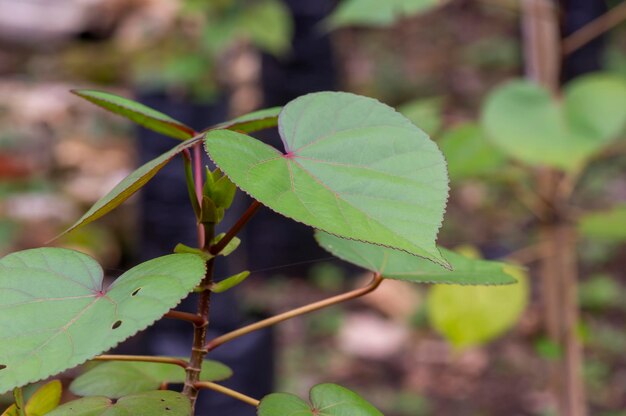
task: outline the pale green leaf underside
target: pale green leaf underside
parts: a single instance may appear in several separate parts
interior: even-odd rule
[[[315,385],[311,390],[310,395],[311,405],[295,395],[284,393],[277,393],[271,394],[263,398],[257,412],[258,416],[384,416],[381,412],[357,394],[348,389],[332,383]]]
[[[338,258],[359,266],[371,271],[380,273],[382,277],[418,283],[475,285],[499,285],[516,283],[516,281],[510,274],[505,271],[505,264],[500,262],[472,259],[440,247],[441,252],[453,269],[448,270],[436,264],[402,251],[357,241],[344,239],[317,230],[315,237],[320,246]]]
[[[185,372],[183,368],[172,364],[141,362],[108,362],[99,365],[76,378],[70,385],[70,390],[75,394],[81,396],[104,396],[112,398],[118,398],[131,394],[154,390],[158,390],[162,383],[176,384],[185,382]],[[211,360],[204,360],[200,380],[205,381],[219,381],[229,378],[232,374],[232,370],[222,363]]]
[[[83,226],[105,215],[115,209],[145,185],[168,163],[177,155],[185,149],[190,147],[199,140],[196,139],[183,142],[169,151],[141,166],[121,181],[108,193],[94,204],[83,216],[63,233],[69,232],[78,227]]]
[[[0,260],[0,366],[0,393],[44,378],[80,364],[149,326],[177,304],[201,281],[205,272],[205,264],[201,258],[192,254],[177,254],[161,257],[139,265],[126,272],[107,288],[103,288],[103,271],[96,261],[84,254],[71,250],[56,248],[40,248],[11,254]]]
[[[286,154],[251,137],[224,130],[208,132],[204,144],[210,157],[238,186],[260,202],[279,213],[303,223],[344,237],[397,248],[445,264],[436,247],[435,240],[442,221],[448,194],[448,183],[445,160],[435,144],[422,131],[393,109],[373,99],[345,93],[326,92],[306,95],[291,102],[283,109],[279,118],[279,131],[285,147]]]
[[[195,133],[192,128],[174,119],[169,116],[135,101],[106,92],[91,90],[73,90],[72,93],[112,112],[125,117],[134,122],[147,128],[170,137],[183,140],[193,137]]]
[[[494,287],[477,286],[469,287],[464,287],[445,285],[436,285],[430,289],[427,300],[428,317],[431,325],[447,339],[455,348],[464,348],[484,344],[496,338],[515,325],[528,303],[529,289],[528,279],[522,269],[512,267],[509,271],[517,280],[519,284]]]
[[[507,84],[493,92],[487,99],[483,112],[483,124],[489,138],[510,156],[523,162],[533,165],[545,165],[569,171],[577,170],[591,157],[610,143],[622,130],[626,121],[626,81],[615,76],[596,74],[583,77],[567,86],[563,103],[559,103],[551,97],[549,92],[538,85],[525,81],[517,81]]]
[[[189,416],[191,412],[191,405],[189,399],[185,396],[177,392],[163,390],[165,391],[154,391],[131,395],[122,398],[114,403],[111,399],[104,397],[90,397],[77,400],[64,404],[45,416],[167,416]]]
[[[600,212],[595,212],[586,214],[579,219],[579,229],[581,233],[585,237],[615,242],[626,241],[626,205],[619,205],[608,210]]]
[[[249,133],[269,128],[275,127],[278,122],[278,116],[283,107],[274,107],[257,111],[244,115],[223,123],[216,125],[205,130],[206,131],[218,129],[225,129],[237,131],[245,133]]]

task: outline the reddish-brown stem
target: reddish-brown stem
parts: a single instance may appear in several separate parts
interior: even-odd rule
[[[226,246],[240,231],[248,222],[262,205],[262,204],[255,200],[248,208],[245,213],[241,216],[237,222],[233,225],[219,242],[210,248],[209,252],[214,255],[216,255],[223,250]]]
[[[194,164],[193,168],[196,196],[199,206],[202,206],[203,186],[203,180],[202,173],[203,175],[202,162],[202,142],[199,142],[193,145],[193,162]],[[202,224],[198,224],[197,234],[198,232],[198,246],[201,248],[205,246],[207,240],[210,241],[212,237],[208,237]]]
[[[166,318],[181,320],[193,323],[196,326],[204,326],[206,323],[202,316],[195,314],[179,311],[173,310],[168,311],[164,316]]]
[[[97,361],[118,361],[141,362],[147,362],[168,364],[177,365],[181,367],[186,369],[188,366],[188,362],[182,359],[170,357],[147,356],[131,355],[100,355],[91,359]]]
[[[381,283],[383,279],[380,274],[375,273],[373,279],[367,286],[339,295],[306,305],[263,320],[217,337],[210,341],[205,347],[207,351],[211,351],[221,345],[232,340],[252,332],[271,326],[289,319],[327,307],[366,295],[376,289]]]
[[[210,300],[211,294],[210,287],[212,283],[215,259],[213,258],[207,262],[207,270],[204,278],[201,283],[202,291],[200,295],[198,304],[197,315],[202,321],[202,325],[194,325],[194,334],[191,354],[189,364],[186,369],[186,377],[184,385],[183,392],[190,399],[193,409],[197,398],[198,389],[195,385],[198,381],[206,351],[204,347],[209,321]],[[202,199],[203,183],[203,172],[201,159],[202,153],[201,143],[194,144],[194,180],[197,200],[201,203]],[[203,224],[198,224],[198,242],[200,249],[205,248],[214,237],[213,226],[206,226]]]

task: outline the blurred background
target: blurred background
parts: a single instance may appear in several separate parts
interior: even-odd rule
[[[250,372],[255,385],[241,381],[241,388],[251,394],[285,390],[305,397],[311,385],[333,381],[359,392],[389,416],[626,415],[626,209],[607,211],[626,203],[626,147],[623,127],[607,148],[576,175],[575,194],[567,201],[568,212],[580,219],[576,237],[578,286],[574,294],[580,310],[573,324],[574,342],[585,351],[580,370],[578,396],[587,410],[569,410],[561,403],[565,382],[559,382],[558,366],[572,346],[554,337],[546,326],[546,299],[540,282],[542,257],[541,220],[534,206],[536,171],[511,158],[488,140],[480,119],[486,97],[505,81],[531,75],[534,67],[529,10],[546,4],[554,6],[559,40],[545,61],[559,64],[558,86],[594,70],[626,78],[626,13],[621,1],[571,0],[556,4],[543,0],[423,0],[417,1],[327,0],[0,0],[0,254],[45,245],[137,166],[168,150],[177,143],[136,128],[123,120],[71,95],[73,88],[102,89],[144,102],[198,129],[259,108],[286,104],[289,100],[311,91],[340,90],[374,97],[397,108],[438,142],[450,162],[451,193],[439,243],[471,255],[513,260],[527,267],[522,285],[499,292],[487,287],[465,292],[389,281],[378,291],[357,301],[287,322],[243,346],[241,356],[223,358],[264,365]],[[247,268],[253,275],[211,315],[228,330],[249,319],[281,312],[365,284],[368,276],[335,260],[316,246],[310,229],[263,210],[249,223],[241,250],[217,271],[225,275]],[[178,241],[193,245],[195,228],[180,166],[174,163],[157,175],[149,187],[111,214],[52,243],[84,251],[98,259],[111,279],[141,260],[170,252]],[[608,12],[612,13],[580,45],[570,35]],[[249,203],[240,195],[227,227]],[[145,343],[140,336],[120,348],[138,352]],[[177,334],[172,322],[148,336]],[[275,131],[258,135],[279,147]],[[604,209],[599,217],[585,214]],[[190,343],[183,335],[183,353]]]

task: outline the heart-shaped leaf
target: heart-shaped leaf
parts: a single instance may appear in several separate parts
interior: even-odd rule
[[[442,221],[448,194],[448,182],[444,157],[434,143],[422,131],[393,109],[373,99],[346,93],[324,92],[306,95],[287,104],[279,116],[279,131],[285,147],[285,155],[276,149],[248,136],[224,130],[210,132],[206,135],[205,146],[208,154],[233,182],[260,202],[279,213],[306,224],[344,237],[397,248],[446,265],[434,243]]]
[[[284,393],[274,393],[267,396],[262,399],[257,412],[258,416],[379,416],[384,415],[372,405],[352,391],[341,386],[327,383],[314,386],[310,392],[311,405],[295,395]]]
[[[189,399],[185,396],[179,393],[172,391],[152,391],[127,396],[115,401],[105,397],[89,397],[69,402],[57,408],[45,416],[116,416],[120,415],[145,416],[189,416],[191,413],[191,405]]]
[[[483,124],[489,138],[512,157],[526,163],[533,165],[545,165],[569,171],[577,170],[592,156],[611,142],[623,128],[626,121],[626,81],[616,76],[596,74],[582,77],[566,87],[563,104],[554,100],[548,91],[537,85],[527,81],[516,81],[499,88],[488,97],[483,112]]]
[[[529,289],[528,279],[523,270],[519,268],[511,268],[507,271],[515,276],[519,284],[497,287],[486,287],[482,286],[466,287],[443,285],[437,285],[430,288],[427,300],[428,316],[432,326],[445,337],[456,348],[464,348],[483,344],[501,335],[515,324],[528,303]]]
[[[162,113],[135,101],[114,94],[92,90],[72,90],[73,93],[91,102],[112,112],[125,117],[138,124],[162,134],[171,137],[184,140],[192,137],[196,134],[192,128]]]
[[[78,227],[83,226],[105,215],[115,209],[145,185],[168,163],[177,155],[185,149],[194,145],[199,140],[190,140],[182,143],[158,157],[146,163],[134,171],[119,183],[108,193],[94,204],[83,216],[63,233],[69,232]]]
[[[168,364],[144,362],[117,362],[113,361],[101,364],[77,377],[70,386],[70,390],[75,394],[81,396],[104,396],[112,398],[118,398],[131,394],[159,389],[162,383],[175,384],[185,382],[185,370],[179,366]],[[232,374],[232,370],[222,363],[211,360],[204,360],[200,377],[201,381],[219,381],[229,378]]]
[[[231,120],[211,127],[203,131],[219,129],[225,129],[237,131],[245,133],[249,133],[269,128],[276,127],[278,120],[278,116],[283,107],[274,107],[257,111],[241,116]]]
[[[11,254],[0,260],[0,328],[0,392],[45,378],[77,365],[112,347],[155,322],[197,286],[205,274],[205,263],[200,257],[192,254],[175,254],[162,257],[140,264],[122,275],[107,288],[103,287],[103,271],[96,261],[84,254],[71,250],[56,248],[40,248]]]
[[[454,284],[471,285],[498,285],[515,283],[516,281],[505,269],[506,265],[500,262],[471,259],[440,247],[440,250],[453,269],[448,270],[438,265],[402,251],[367,243],[340,238],[317,230],[315,237],[320,246],[338,258],[359,266],[371,271],[380,273],[382,277],[386,278],[403,280],[416,283]]]

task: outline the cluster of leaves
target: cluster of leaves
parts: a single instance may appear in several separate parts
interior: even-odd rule
[[[96,104],[182,142],[169,151],[135,170],[80,218],[68,231],[86,224],[112,211],[153,178],[164,165],[181,153],[188,157],[188,149],[201,144],[220,170],[207,173],[202,201],[193,206],[200,223],[218,223],[232,202],[236,186],[268,208],[319,230],[316,237],[320,245],[335,255],[385,278],[421,283],[446,283],[469,285],[503,285],[517,281],[505,264],[466,257],[436,246],[436,238],[443,219],[448,192],[448,180],[444,156],[426,134],[398,112],[376,100],[347,93],[331,92],[314,93],[298,98],[281,109],[262,110],[206,129],[201,134],[168,116],[121,97],[94,91],[75,92]],[[152,324],[198,287],[205,275],[207,260],[217,254],[227,255],[237,247],[235,239],[218,254],[179,245],[175,253],[145,262],[128,271],[106,288],[103,283],[103,271],[95,260],[79,252],[58,248],[42,248],[13,253],[0,260],[0,320],[3,330],[0,352],[0,392],[40,380],[85,362]],[[138,408],[150,409],[149,414],[185,415],[190,413],[189,400],[179,393],[155,388],[182,380],[183,372],[160,363],[133,363],[119,362],[99,365],[76,380],[70,388],[76,394],[90,396],[64,405],[48,414],[59,416],[79,414],[102,415],[114,408],[135,415]],[[260,416],[282,416],[289,412],[335,415],[349,414],[380,415],[379,411],[352,392],[338,385],[322,384],[311,391],[311,404],[288,394],[271,394],[261,401],[258,410]],[[246,134],[257,130],[277,126],[285,149],[280,151]],[[200,378],[214,382],[228,376],[230,371],[218,363],[206,362]],[[211,287],[217,294],[241,282],[249,274],[244,271]]]

